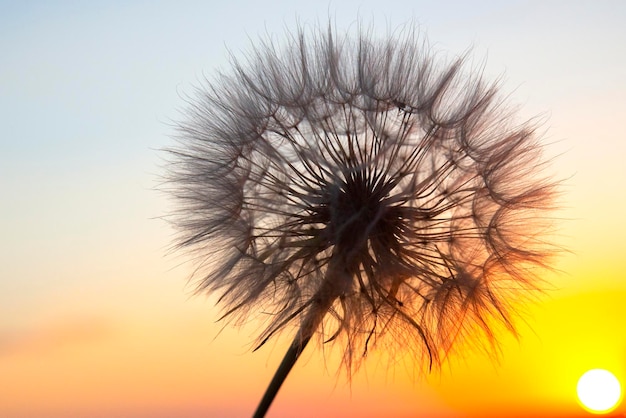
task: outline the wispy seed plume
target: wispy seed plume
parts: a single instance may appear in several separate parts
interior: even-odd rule
[[[297,329],[291,348],[255,416],[263,416],[289,370],[311,338],[318,336],[321,344],[335,343],[350,374],[370,350],[397,344],[422,356],[424,366],[438,365],[456,344],[469,337],[493,342],[499,327],[514,331],[515,306],[527,292],[537,288],[537,272],[545,266],[552,252],[547,238],[556,185],[542,174],[545,164],[533,123],[519,123],[498,94],[498,83],[488,83],[465,66],[463,57],[449,61],[432,53],[414,30],[405,30],[382,40],[365,31],[343,37],[331,29],[300,30],[286,37],[285,43],[261,42],[243,63],[234,59],[232,72],[221,74],[198,89],[178,127],[178,145],[170,150],[169,183],[179,208],[171,217],[180,234],[176,246],[192,251],[196,264],[197,291],[218,295],[224,319],[238,322],[254,317],[264,322],[256,348],[283,331]]]

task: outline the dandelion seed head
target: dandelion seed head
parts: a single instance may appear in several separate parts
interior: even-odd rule
[[[523,293],[536,288],[537,268],[544,268],[552,252],[546,238],[556,185],[542,175],[541,149],[532,123],[518,124],[497,94],[497,84],[484,83],[481,72],[467,72],[462,57],[448,62],[434,55],[413,30],[377,40],[369,33],[340,37],[332,29],[292,34],[283,45],[263,42],[242,62],[234,60],[232,70],[199,88],[178,128],[178,147],[171,149],[170,179],[179,210],[171,216],[181,236],[176,245],[194,251],[199,291],[218,295],[225,317],[236,322],[259,316],[265,323],[257,345],[317,314],[316,332],[325,344],[332,341],[343,349],[345,363],[350,372],[368,352],[386,338],[423,355],[426,364],[435,365],[461,341],[477,332],[493,343],[498,326],[514,331],[514,308]]]

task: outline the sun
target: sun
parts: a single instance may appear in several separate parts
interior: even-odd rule
[[[619,381],[611,372],[601,369],[592,369],[583,374],[580,378],[577,385],[577,392],[579,400],[586,409],[593,413],[603,413],[612,411],[618,404],[621,398],[621,389]]]

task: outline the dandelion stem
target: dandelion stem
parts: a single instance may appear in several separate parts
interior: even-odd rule
[[[337,297],[333,293],[329,293],[329,287],[332,286],[332,275],[329,275],[324,283],[313,299],[313,303],[284,357],[273,377],[252,418],[263,418],[267,412],[280,388],[302,352],[322,322],[326,313]]]
[[[266,413],[287,376],[307,344],[310,340],[312,335],[310,335],[303,337],[298,333],[291,344],[270,383],[252,418],[263,418]]]

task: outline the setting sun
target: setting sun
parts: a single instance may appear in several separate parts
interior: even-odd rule
[[[619,402],[621,397],[621,389],[619,381],[613,374],[606,370],[600,369],[592,369],[583,374],[579,380],[577,386],[577,390],[578,398],[585,408],[594,413],[599,413],[608,412],[615,408]]]

